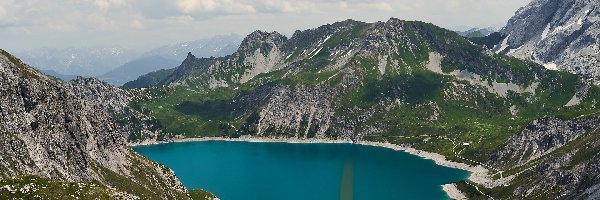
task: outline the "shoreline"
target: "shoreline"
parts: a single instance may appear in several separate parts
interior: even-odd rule
[[[463,170],[469,172],[469,177],[466,179],[485,186],[491,186],[498,185],[501,180],[494,180],[489,177],[488,170],[482,166],[472,166],[462,163],[455,162],[447,160],[445,156],[435,153],[419,150],[413,148],[408,146],[392,144],[388,142],[384,143],[380,142],[365,141],[353,142],[349,140],[313,139],[283,138],[275,138],[259,137],[243,136],[239,138],[213,137],[195,138],[176,138],[171,141],[159,142],[154,141],[131,144],[129,144],[130,147],[174,143],[194,142],[215,141],[242,142],[273,143],[313,144],[355,144],[379,147],[388,148],[397,151],[401,151],[420,157],[424,159],[431,160],[437,165]],[[449,184],[441,185],[444,192],[452,199],[465,199],[465,195],[456,188],[455,184],[451,183]]]

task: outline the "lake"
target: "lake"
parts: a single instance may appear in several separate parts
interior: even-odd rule
[[[211,192],[223,200],[245,200],[250,199],[273,200],[290,200],[321,199],[332,200],[341,199],[367,200],[376,199],[380,200],[415,199],[449,199],[440,185],[465,180],[470,173],[461,170],[440,166],[431,161],[403,152],[381,147],[351,144],[310,144],[207,141],[205,142],[193,142],[173,143],[132,147],[135,151],[148,158],[163,164],[172,169],[184,185],[189,189],[203,189]]]

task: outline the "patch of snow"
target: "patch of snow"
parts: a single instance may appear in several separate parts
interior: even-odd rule
[[[346,57],[350,55],[353,51],[354,50],[351,50],[347,52],[343,57]]]
[[[564,31],[568,29],[572,26],[576,24],[577,23],[579,22],[575,21],[571,23],[564,26],[560,26],[555,28],[553,32],[550,34],[555,34],[555,33]]]
[[[324,47],[320,47],[310,58],[311,59],[319,53],[323,48]]]
[[[385,74],[385,70],[387,66],[388,56],[389,55],[385,55],[385,56],[380,57],[378,63],[378,68],[381,75],[384,75]]]
[[[547,24],[547,25],[542,33],[540,41],[541,40],[543,40],[547,37],[550,30],[550,24]]]
[[[330,35],[324,39],[319,45],[319,46],[322,45],[332,37],[332,35]]]
[[[556,70],[554,71],[558,70],[558,68],[556,64],[551,62],[549,63],[547,63],[543,64],[544,67],[549,70]]]
[[[581,100],[577,95],[576,93],[571,99],[565,106],[568,107],[579,105],[581,102]]]
[[[508,40],[510,37],[510,35],[506,37],[501,44],[500,48],[495,52],[498,53],[499,53],[503,51],[507,48],[508,48]]]
[[[337,72],[337,73],[329,77],[326,81],[328,81],[339,74],[339,72]]]

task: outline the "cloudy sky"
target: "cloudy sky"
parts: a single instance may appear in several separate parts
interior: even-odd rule
[[[440,26],[453,29],[463,29],[467,27],[477,27],[502,26],[514,13],[518,8],[527,4],[531,0],[0,0],[0,48],[15,51],[44,47],[60,48],[94,46],[112,46],[116,45],[133,48],[150,48],[159,45],[204,38],[217,35],[234,33],[244,35],[258,29],[289,34],[298,29],[306,29],[350,18],[366,22],[385,21],[391,17],[409,20],[417,20],[431,22]]]

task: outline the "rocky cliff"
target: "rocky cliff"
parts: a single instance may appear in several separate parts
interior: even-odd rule
[[[495,49],[495,51],[525,59],[530,59],[542,64],[548,69],[563,70],[578,74],[584,74],[594,78],[597,84],[600,73],[599,67],[600,37],[600,2],[593,0],[534,0],[529,5],[518,10],[515,15],[500,32],[507,36]]]
[[[148,160],[131,151],[127,146],[127,133],[115,124],[114,119],[105,107],[109,106],[116,109],[123,108],[125,102],[110,100],[123,98],[119,93],[100,93],[113,96],[101,96],[108,101],[98,101],[98,99],[82,98],[91,92],[97,92],[107,89],[100,86],[86,92],[81,89],[81,80],[65,85],[61,82],[49,78],[25,64],[5,51],[0,51],[0,142],[0,179],[21,181],[26,180],[31,181],[26,191],[7,180],[0,190],[0,194],[13,198],[33,198],[36,193],[35,188],[48,183],[45,179],[29,178],[23,176],[31,175],[48,178],[61,182],[77,182],[84,185],[93,185],[92,190],[112,198],[135,198],[148,199],[187,198],[187,192],[172,172],[163,166]],[[72,191],[62,191],[55,194],[73,195],[81,198],[88,194]],[[55,198],[67,198],[59,196]]]
[[[66,84],[67,88],[73,91],[76,96],[87,101],[92,102],[102,108],[105,112],[110,114],[115,121],[117,126],[128,140],[128,142],[133,144],[140,143],[148,143],[171,140],[174,136],[174,134],[163,132],[158,126],[156,119],[150,116],[147,110],[139,109],[131,102],[139,97],[136,90],[124,90],[113,86],[103,81],[93,78],[87,78],[79,77]]]

